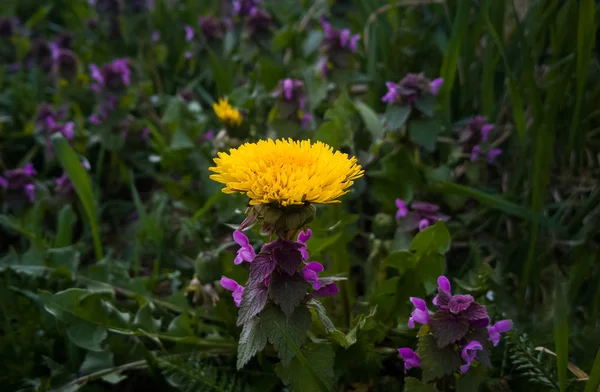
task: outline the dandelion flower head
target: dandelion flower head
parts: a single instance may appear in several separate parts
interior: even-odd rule
[[[277,140],[268,139],[252,143],[246,143],[238,148],[232,149],[228,153],[220,152],[214,160],[216,166],[208,169],[216,173],[209,177],[226,186],[221,190],[225,193],[245,193],[250,199],[250,204],[254,205],[275,203],[282,206],[299,205],[306,203],[326,204],[339,202],[338,198],[348,192],[354,181],[363,176],[364,171],[355,158],[335,150],[320,141],[313,144],[308,140],[298,141],[281,139]]]
[[[220,98],[218,103],[213,103],[213,109],[215,113],[219,119],[224,125],[233,126],[239,126],[242,122],[242,116],[239,110],[232,107],[229,103],[227,99]]]

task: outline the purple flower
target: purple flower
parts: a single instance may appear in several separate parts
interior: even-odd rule
[[[321,288],[321,284],[318,278],[318,274],[324,270],[324,267],[319,262],[314,261],[307,264],[302,271],[303,276],[306,281],[312,284],[312,288],[315,290],[319,290]]]
[[[438,78],[432,81],[426,78],[423,73],[416,74],[414,73],[409,73],[398,83],[390,82],[392,81],[386,82],[386,86],[388,89],[387,93],[382,97],[382,101],[390,103],[399,102],[405,104],[412,104],[419,98],[428,93],[435,96],[439,93],[439,89],[443,83],[443,78]]]
[[[461,357],[466,363],[460,366],[460,370],[464,373],[468,371],[470,367],[472,362],[476,358],[477,352],[483,350],[483,346],[477,341],[473,340],[466,345],[462,350]]]
[[[404,201],[400,199],[396,199],[396,205],[398,208],[396,215],[396,219],[405,218],[406,222],[404,225],[404,229],[408,231],[417,228],[421,231],[439,220],[448,220],[449,217],[439,212],[440,207],[434,204],[425,202],[413,201],[410,206],[410,210]]]
[[[395,203],[398,210],[396,214],[396,219],[399,219],[405,217],[408,213],[408,208],[406,204],[403,200],[399,199],[396,199]]]
[[[331,296],[336,295],[339,291],[339,290],[338,286],[334,283],[330,283],[313,292],[312,295],[315,298],[319,298]]]
[[[242,301],[242,297],[244,289],[244,287],[240,285],[234,280],[226,277],[222,277],[220,281],[221,286],[227,290],[232,291],[232,296],[234,300],[235,306],[239,307]]]
[[[305,129],[309,127],[313,119],[313,116],[309,113],[302,113],[300,120],[301,122],[301,127]]]
[[[91,64],[89,66],[92,78],[96,83],[91,86],[93,90],[98,92],[104,89],[108,89],[119,90],[131,84],[131,71],[128,60],[124,58],[119,59],[115,59],[111,64],[106,64],[100,68],[95,64]]]
[[[353,52],[357,51],[357,45],[360,38],[360,34],[352,35],[350,29],[335,29],[327,22],[325,18],[321,18],[321,23],[324,33],[324,41],[323,43],[325,51],[330,52],[328,51],[343,50]]]
[[[489,150],[487,154],[488,162],[491,163],[495,160],[496,157],[502,154],[502,150],[498,148],[493,148]]]
[[[151,36],[152,43],[153,42],[158,42],[160,39],[160,32],[158,31],[154,31]]]
[[[188,25],[187,25],[184,27],[185,31],[185,40],[189,42],[190,41],[194,38],[194,31],[192,27]]]
[[[438,295],[434,298],[433,302],[441,311],[450,313],[450,314],[463,317],[467,319],[470,325],[483,328],[489,324],[489,317],[484,306],[476,303],[471,295],[452,295],[450,291],[450,284],[447,278],[441,275],[438,279]]]
[[[429,90],[432,95],[437,96],[439,92],[439,90],[442,85],[444,81],[443,78],[435,78],[430,84],[430,90]]]
[[[186,51],[184,55],[184,56],[186,60],[190,60],[193,56],[192,52],[190,51]]]
[[[429,323],[430,317],[425,301],[419,298],[411,297],[410,296],[410,300],[416,308],[412,313],[408,321],[408,325],[411,329],[415,327],[414,322],[417,322],[421,324],[425,325]]]
[[[477,145],[473,147],[470,158],[471,162],[476,162],[479,157],[479,156],[481,149],[480,145]]]
[[[255,251],[249,242],[248,238],[240,231],[236,230],[233,234],[233,239],[241,248],[238,250],[237,255],[234,261],[234,264],[238,265],[242,263],[243,261],[252,262],[256,257]]]
[[[488,326],[489,340],[493,343],[494,347],[498,345],[500,340],[500,333],[504,333],[507,332],[513,328],[513,324],[512,320],[501,320],[496,323],[492,326]]]
[[[398,348],[399,355],[404,359],[404,373],[406,374],[407,370],[413,367],[421,367],[421,361],[419,356],[416,352],[409,348]]]
[[[0,187],[4,188],[7,191],[11,191],[16,192],[20,191],[25,193],[32,204],[35,200],[35,185],[33,176],[37,175],[37,172],[31,163],[27,163],[24,167],[5,171],[3,177],[0,177]]]
[[[231,19],[217,19],[213,17],[207,16],[203,16],[205,17],[200,17],[198,22],[203,35],[208,40],[222,40],[228,30],[232,27],[232,23]]]
[[[298,101],[306,99],[306,93],[303,88],[304,84],[301,80],[297,80],[289,78],[278,81],[278,87],[270,95],[274,97],[279,97],[283,96],[286,101]]]
[[[246,27],[248,34],[251,38],[257,36],[258,34],[268,32],[272,22],[272,17],[270,13],[256,7],[251,10],[248,18],[246,22]]]
[[[233,4],[233,13],[240,16],[247,16],[251,14],[253,10],[257,8],[258,4],[262,3],[262,0],[234,0],[232,4]]]
[[[311,238],[312,234],[312,233],[311,229],[307,228],[305,231],[301,231],[298,236],[297,242],[303,245],[299,249],[301,255],[304,260],[308,260],[309,256],[309,254],[306,245],[307,241]]]
[[[141,135],[143,140],[146,141],[147,141],[151,133],[151,131],[148,127],[142,129],[142,135]]]
[[[31,183],[30,184],[26,184],[24,187],[25,194],[26,194],[30,202],[33,203],[35,202],[35,185]]]
[[[388,89],[387,93],[381,98],[382,102],[385,102],[392,103],[397,101],[399,97],[397,90],[398,85],[396,83],[392,82],[386,82],[386,86]]]
[[[484,141],[488,141],[490,131],[493,130],[494,126],[491,124],[484,124],[481,128],[480,132],[481,134],[481,140]]]

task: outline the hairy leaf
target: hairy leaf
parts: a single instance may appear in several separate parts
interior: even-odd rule
[[[237,368],[238,370],[244,367],[247,362],[266,346],[267,340],[266,334],[264,332],[261,328],[260,321],[256,316],[244,324],[238,345],[238,349]]]
[[[273,344],[283,364],[287,366],[295,356],[294,349],[288,344],[282,330],[297,347],[301,347],[306,339],[311,322],[310,311],[305,307],[300,307],[288,318],[277,306],[269,305],[262,311],[260,319],[260,327],[266,334],[269,342]]]
[[[239,310],[237,325],[242,325],[261,312],[265,306],[268,295],[268,289],[261,283],[259,282],[253,285],[249,285],[245,288]]]
[[[452,343],[465,337],[469,329],[469,323],[467,319],[459,315],[454,315],[450,313],[438,311],[432,315],[429,324],[431,331],[437,342],[438,347],[442,348]]]
[[[308,284],[300,274],[296,273],[295,275],[290,276],[276,272],[272,276],[270,283],[269,290],[270,296],[274,303],[279,305],[283,311],[289,317],[299,305],[307,294]]]
[[[429,334],[419,337],[417,353],[421,359],[421,366],[423,370],[423,382],[429,382],[435,379],[451,374],[458,369],[461,363],[459,353],[449,346],[442,348],[438,347],[433,336]]]
[[[287,367],[279,363],[275,368],[276,373],[286,385],[290,385],[294,391],[319,391],[324,389],[321,383],[317,380],[309,369],[301,362],[299,358],[295,358]],[[320,380],[324,383],[326,388],[330,389],[334,381],[334,353],[332,347],[326,344],[312,344],[306,346],[302,353]]]

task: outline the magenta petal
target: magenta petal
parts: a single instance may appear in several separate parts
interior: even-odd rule
[[[34,167],[32,163],[28,163],[24,166],[23,171],[23,173],[28,176],[33,176],[37,174],[37,172]]]
[[[332,283],[325,286],[314,292],[313,293],[313,297],[318,298],[323,297],[332,296],[338,293],[339,289],[335,283]]]
[[[430,93],[435,96],[436,96],[439,94],[439,90],[443,83],[443,78],[437,78],[431,82],[430,85]]]
[[[438,285],[438,287],[448,292],[451,292],[451,286],[449,281],[447,277],[443,276],[439,276],[437,281]]]
[[[424,325],[426,325],[429,323],[430,317],[429,313],[426,309],[425,311],[418,309],[416,309],[412,312],[411,317],[414,321]]]
[[[35,185],[33,184],[28,184],[24,186],[25,192],[30,202],[33,203],[35,202]]]
[[[421,231],[428,227],[430,225],[430,221],[427,219],[420,219],[418,227],[419,227],[419,231]]]
[[[493,328],[500,333],[504,333],[509,331],[513,328],[513,324],[512,320],[501,320],[494,324],[492,328]]]
[[[475,145],[477,146],[474,146],[471,152],[470,160],[473,162],[474,162],[478,159],[480,152],[481,148],[479,145]]]
[[[312,234],[312,230],[307,228],[305,231],[301,231],[298,236],[298,242],[300,242],[304,244],[311,238]]]
[[[461,312],[469,308],[474,301],[474,298],[470,295],[454,295],[450,300],[448,305],[450,312],[456,314]]]
[[[502,154],[502,150],[498,148],[494,148],[487,152],[488,162],[491,163],[497,158],[495,157],[497,157]]]
[[[408,213],[408,208],[406,204],[403,200],[399,199],[396,199],[395,203],[398,210],[396,214],[396,219],[399,219],[405,217]]]
[[[427,309],[426,302],[422,299],[414,297],[410,297],[410,301],[412,302],[416,309],[418,309],[426,311]]]
[[[487,141],[489,136],[489,133],[492,129],[493,131],[494,126],[490,124],[485,124],[481,129],[481,137],[483,141]]]
[[[226,289],[230,291],[233,291],[237,289],[240,285],[234,280],[226,277],[222,277],[220,281],[221,286]]]
[[[440,207],[437,205],[432,203],[416,201],[412,201],[411,208],[416,211],[419,211],[429,213],[433,213],[438,211]]]
[[[1,187],[5,189],[8,187],[8,182],[5,178],[0,176],[0,187]]]
[[[248,247],[250,246],[249,241],[246,235],[244,235],[241,231],[237,230],[233,232],[233,239],[236,243],[242,247]]]

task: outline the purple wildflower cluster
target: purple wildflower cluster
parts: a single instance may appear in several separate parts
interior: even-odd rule
[[[490,351],[490,345],[497,346],[500,340],[500,334],[511,330],[513,325],[511,320],[502,320],[491,326],[485,306],[477,303],[471,295],[452,295],[450,281],[444,276],[439,276],[438,281],[438,295],[431,301],[439,309],[430,315],[426,302],[422,299],[410,297],[411,301],[415,307],[408,322],[409,328],[414,328],[416,323],[428,326],[427,334],[431,333],[439,349],[449,349],[461,358],[464,363],[460,367],[460,371],[464,373],[468,371],[472,364],[476,359],[480,361],[479,352]],[[404,360],[405,373],[409,368],[422,366],[420,356],[410,348],[399,348],[399,354]]]
[[[257,9],[262,0],[235,0],[232,2],[233,10],[233,15],[237,15],[242,17],[251,15],[253,11]]]
[[[396,205],[398,209],[396,215],[397,220],[403,219],[403,225],[406,231],[410,231],[417,228],[421,231],[439,220],[447,221],[449,217],[439,212],[440,208],[438,205],[426,202],[414,201],[409,205],[400,199],[396,199]]]
[[[262,0],[235,0],[232,2],[233,10],[233,15],[244,20],[245,24],[246,32],[250,38],[257,38],[260,34],[268,32],[273,19],[270,13],[260,7]]]
[[[233,21],[229,18],[217,18],[208,16],[204,16],[199,18],[198,24],[203,35],[207,41],[219,41],[223,39],[227,31],[231,29]]]
[[[110,64],[106,64],[99,68],[96,64],[91,64],[89,66],[92,78],[96,82],[91,85],[92,90],[98,93],[104,91],[120,92],[131,84],[131,71],[128,59],[123,58],[113,60]]]
[[[302,81],[289,78],[280,80],[276,89],[271,95],[279,99],[277,108],[279,116],[284,119],[291,119],[300,121],[303,128],[307,128],[312,120],[312,114],[305,112],[308,97]]]
[[[321,60],[319,66],[322,76],[325,77],[331,68],[348,68],[350,64],[350,56],[357,51],[360,38],[359,34],[352,34],[349,29],[334,29],[323,16],[321,20],[324,36],[321,46],[321,50],[324,56]]]
[[[443,83],[443,78],[437,78],[432,81],[426,78],[423,73],[409,73],[399,83],[389,82],[385,82],[388,89],[387,93],[382,97],[382,101],[390,103],[412,104],[419,98],[426,94],[430,94],[433,96],[437,96],[440,88]]]
[[[230,278],[222,277],[221,282],[222,287],[232,292],[236,307],[244,306],[243,302],[255,302],[258,298],[259,303],[252,306],[252,312],[246,317],[251,317],[258,314],[265,307],[269,291],[270,283],[275,280],[279,282],[289,280],[294,283],[304,281],[307,286],[306,301],[312,298],[326,297],[337,294],[339,290],[335,282],[338,278],[319,278],[319,274],[324,270],[323,265],[315,261],[308,262],[309,255],[306,245],[312,234],[310,228],[299,233],[297,241],[278,239],[270,243],[265,244],[257,255],[246,236],[240,231],[235,231],[232,238],[240,247],[234,260],[234,264],[238,265],[244,262],[250,263],[250,276],[245,287]],[[242,297],[246,290],[252,291],[252,296]],[[308,294],[309,286],[314,290]]]
[[[32,163],[27,163],[24,167],[5,171],[4,176],[0,176],[0,188],[3,188],[7,192],[24,193],[32,204],[35,202],[35,179],[34,177],[37,173]]]
[[[465,153],[470,153],[470,160],[474,162],[481,158],[480,157],[485,156],[488,162],[492,163],[498,156],[502,154],[502,150],[498,148],[489,147],[489,139],[490,133],[494,128],[493,124],[487,123],[487,116],[477,116],[468,123],[466,128],[461,131],[458,142],[463,146]]]

